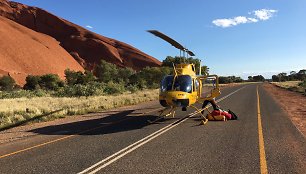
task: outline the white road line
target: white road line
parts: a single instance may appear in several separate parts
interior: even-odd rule
[[[192,113],[185,117],[168,125],[153,133],[134,143],[115,153],[102,160],[88,168],[78,173],[79,174],[83,174],[89,172],[87,173],[93,174],[104,168],[109,165],[118,160],[129,153],[133,151],[152,140],[166,132],[184,122],[189,118],[193,117],[194,115],[198,114],[198,110],[197,112]],[[221,98],[216,101],[217,103],[227,98],[237,92],[246,87],[247,86],[244,86]]]

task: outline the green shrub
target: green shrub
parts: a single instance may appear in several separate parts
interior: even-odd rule
[[[135,85],[139,87],[138,88],[142,89],[149,88],[154,89],[159,87],[160,83],[160,82],[165,75],[169,75],[170,74],[172,69],[168,67],[147,67],[143,69],[135,74],[131,75],[129,80],[131,85]]]
[[[38,76],[28,75],[26,78],[26,83],[23,88],[29,90],[45,89],[48,90],[57,90],[61,87],[64,87],[65,85],[65,83],[61,80],[57,74],[44,74],[46,75]]]
[[[84,85],[80,84],[76,84],[71,86],[66,86],[63,88],[62,88],[55,93],[54,95],[58,97],[73,97],[88,96],[99,95],[103,95],[104,84],[96,82],[92,82]]]
[[[125,90],[124,84],[122,83],[115,83],[111,81],[107,83],[103,91],[104,93],[109,94],[114,94],[123,93]]]
[[[304,88],[306,88],[306,78],[303,82],[299,83],[299,87],[300,86]]]
[[[15,98],[20,98],[24,97],[28,98],[37,97],[42,97],[51,96],[51,91],[41,90],[43,89],[38,89],[36,90],[20,90],[6,91],[0,92],[0,99]]]
[[[69,70],[71,69],[66,69],[64,72],[66,79],[66,81],[68,85],[72,85],[77,84],[78,80],[83,74],[81,71],[76,72],[74,71]]]
[[[60,88],[58,87],[63,87],[64,85],[63,80],[62,82],[57,74],[47,74],[45,75],[40,76],[40,79],[39,84],[41,88],[46,89],[53,90],[57,90]]]
[[[131,81],[129,80],[132,75],[136,73],[135,72],[133,69],[129,68],[119,68],[118,70],[118,74],[116,80],[115,78],[115,82],[119,83],[122,82],[126,84],[127,84]]]
[[[77,71],[77,72],[67,69],[66,68],[65,73],[66,81],[68,85],[83,84],[87,84],[87,83],[95,81],[95,77],[92,72],[88,71],[84,71],[86,72],[84,73],[80,71]]]
[[[0,78],[0,90],[9,91],[13,90],[15,85],[15,81],[12,77],[8,76],[4,76]]]
[[[95,69],[95,73],[97,77],[100,82],[109,83],[107,82],[114,81],[116,78],[117,80],[118,73],[118,69],[116,65],[111,63],[106,62],[105,60],[101,60],[100,66],[99,64]]]
[[[191,63],[195,65],[196,71],[197,74],[199,71],[200,63],[200,59],[191,57],[187,58],[182,57],[178,56],[173,57],[171,56],[167,56],[165,60],[162,61],[162,66],[171,67],[172,69],[173,65],[174,64],[187,63]],[[209,73],[209,68],[206,66],[201,66],[201,74],[206,75],[210,74]]]
[[[39,84],[41,80],[40,76],[38,76],[28,75],[26,78],[26,84],[24,85],[24,89],[31,90],[40,89],[40,85]]]
[[[139,90],[138,86],[136,85],[129,85],[126,87],[126,91],[127,90],[133,93]]]
[[[92,82],[93,82],[97,79],[96,78],[92,72],[91,71],[87,71],[87,69],[84,73],[84,75],[81,81],[81,83],[86,84]]]

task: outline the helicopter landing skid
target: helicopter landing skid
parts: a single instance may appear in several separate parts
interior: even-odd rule
[[[200,115],[203,119],[202,121],[201,119],[200,125],[203,125],[207,123],[208,121],[208,120],[202,113],[202,111],[206,108],[199,110],[201,109],[199,109],[196,107],[192,105],[189,106],[193,108],[199,113],[196,114],[200,114]]]
[[[150,124],[155,123],[165,118],[166,117],[171,116],[171,114],[173,119],[175,115],[175,111],[176,107],[172,107],[170,108],[171,110],[167,113],[169,114],[164,114],[166,115],[162,116],[165,112],[166,111],[170,109],[168,108],[166,108],[158,112],[160,112],[159,117],[154,120],[153,121],[149,120],[148,121]]]
[[[162,110],[161,110],[159,115],[158,118],[157,118],[154,120],[153,121],[149,120],[148,119],[148,123],[152,124],[157,122],[165,118],[166,117],[171,116],[171,114],[173,119],[175,115],[175,111],[176,107],[171,107],[171,110],[166,115],[162,116],[164,113],[164,112],[168,110],[170,108],[166,108]],[[202,113],[202,112],[205,108],[201,110],[196,107],[192,105],[189,106],[193,108],[198,112],[195,114],[200,114],[200,115],[203,119],[201,120],[200,125],[203,125],[207,123],[208,121],[208,120]]]

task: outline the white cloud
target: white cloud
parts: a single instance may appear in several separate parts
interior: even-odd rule
[[[237,24],[246,23],[248,22],[248,19],[246,17],[242,16],[237,16],[239,17],[235,17],[234,20]]]
[[[254,18],[248,18],[244,16],[237,16],[237,17],[226,19],[217,19],[211,22],[217,26],[225,28],[228,27],[235,26],[239,24],[250,23],[258,22],[258,20]]]
[[[253,13],[258,19],[263,20],[267,20],[273,16],[273,14],[277,12],[277,10],[267,9],[260,9],[262,10],[257,10],[253,11]]]
[[[276,10],[266,9],[262,9],[260,10],[256,10],[247,14],[252,15],[254,16],[250,17],[244,16],[239,16],[232,18],[230,18],[216,19],[212,21],[213,24],[219,27],[225,28],[238,25],[238,24],[251,23],[255,23],[261,20],[267,20],[272,17],[274,16],[272,15],[278,11]]]
[[[258,19],[254,18],[253,18],[249,18],[247,19],[251,22],[255,22],[253,23],[258,22]]]
[[[234,19],[217,19],[211,22],[217,26],[225,28],[228,27],[235,25],[237,24],[232,20]]]
[[[93,29],[93,27],[89,25],[87,25],[86,28]]]

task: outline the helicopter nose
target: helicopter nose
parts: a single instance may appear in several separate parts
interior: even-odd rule
[[[189,104],[189,99],[173,99],[172,102],[175,106],[182,107],[187,107]]]
[[[187,97],[185,93],[174,91],[176,92],[168,92],[165,98],[166,99],[166,103],[169,105],[179,107],[187,107],[189,104],[189,100],[188,95]]]

